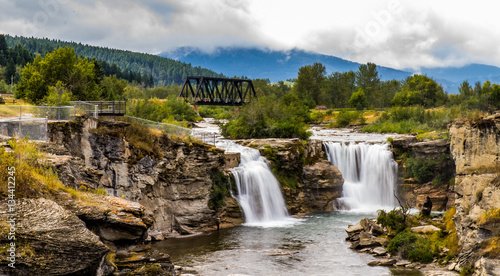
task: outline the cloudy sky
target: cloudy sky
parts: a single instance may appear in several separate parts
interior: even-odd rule
[[[150,0],[144,1],[118,0],[0,0],[0,33],[58,39],[108,47],[156,54],[183,46],[197,47],[206,51],[212,51],[217,47],[239,46],[248,47],[261,47],[278,50],[297,48],[336,56],[363,63],[370,62],[399,69],[442,66],[456,66],[474,62],[500,66],[500,21],[498,17],[497,1],[478,0],[474,1],[456,1],[356,0],[345,1],[329,0],[286,1],[270,0]]]

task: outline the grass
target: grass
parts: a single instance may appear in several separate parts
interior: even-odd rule
[[[162,157],[163,150],[161,149],[159,141],[162,135],[162,131],[155,130],[136,122],[131,122],[129,126],[108,128],[107,126],[101,126],[95,129],[91,130],[94,134],[101,136],[106,136],[125,137],[131,146],[132,150],[129,160],[128,159],[129,164],[135,164],[144,157],[148,155],[158,159]]]
[[[445,107],[429,109],[425,109],[422,107],[393,107],[388,111],[383,113],[377,118],[372,120],[373,123],[363,127],[362,132],[393,133],[406,134],[417,134],[417,139],[422,140],[445,139],[449,139],[449,134],[447,130],[448,124],[455,120],[475,120],[483,115],[481,111],[467,109],[460,107]]]
[[[481,225],[489,223],[495,220],[500,220],[500,209],[494,209],[487,211],[480,219],[478,222],[478,225]]]
[[[497,258],[500,254],[500,237],[493,237],[483,241],[480,246],[481,250],[481,255],[490,258]]]
[[[71,198],[79,201],[79,204],[90,206],[98,205],[93,198],[90,193],[73,189],[66,186],[59,180],[57,175],[50,167],[45,160],[45,155],[38,150],[36,144],[26,139],[12,139],[7,142],[14,152],[7,152],[4,148],[0,148],[0,179],[6,179],[10,176],[8,168],[15,167],[15,194],[16,198],[34,198],[43,197],[49,199],[55,200],[67,198]],[[7,185],[0,185],[0,197],[6,198],[9,194]]]

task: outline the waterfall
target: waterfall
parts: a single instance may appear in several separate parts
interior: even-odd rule
[[[389,150],[387,144],[375,144],[371,145],[363,143],[356,144],[352,143],[347,144],[334,142],[325,142],[324,145],[326,149],[328,159],[334,166],[338,167],[344,178],[343,195],[339,200],[340,208],[348,210],[371,211],[382,209],[392,208],[396,206],[396,199],[394,195],[397,179],[397,164],[394,160],[392,154]]]
[[[245,225],[272,226],[280,226],[285,222],[290,220],[280,188],[279,183],[272,173],[265,158],[261,156],[258,150],[240,146],[241,160],[239,167],[231,169],[235,179],[238,194],[236,197],[243,211],[245,218]]]

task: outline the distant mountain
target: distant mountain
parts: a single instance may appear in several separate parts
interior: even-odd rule
[[[443,87],[449,86],[448,92],[457,93],[459,85],[464,81],[467,80],[472,87],[476,82],[482,83],[488,80],[494,83],[500,83],[500,68],[495,66],[479,64],[470,64],[460,67],[450,67],[428,68],[422,68],[421,71],[437,80],[441,80],[444,82]]]
[[[235,76],[239,77],[243,76],[254,79],[268,79],[272,82],[296,78],[300,67],[313,64],[318,61],[325,66],[328,73],[337,72],[356,71],[361,64],[336,57],[314,53],[296,49],[288,51],[278,51],[266,49],[248,48],[218,48],[213,54],[208,54],[196,48],[183,47],[171,52],[166,52],[159,55],[195,65],[208,68],[216,72],[219,72],[227,76]],[[378,68],[380,77],[384,80],[403,79],[412,74],[411,73],[380,66]]]
[[[228,76],[268,79],[272,82],[296,78],[300,67],[320,62],[325,66],[328,74],[336,71],[343,72],[351,70],[356,71],[361,64],[332,56],[319,54],[296,49],[288,51],[278,51],[266,49],[250,48],[218,48],[214,53],[208,54],[196,48],[185,48],[159,54],[162,56],[210,69]],[[476,81],[482,82],[489,80],[496,83],[500,83],[500,67],[478,64],[470,64],[460,67],[422,68],[417,73],[410,69],[404,70],[399,70],[387,67],[378,66],[379,77],[383,80],[402,80],[415,73],[424,74],[435,79],[449,93],[458,93],[458,87],[466,79],[472,86]]]

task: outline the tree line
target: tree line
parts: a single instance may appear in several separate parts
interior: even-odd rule
[[[382,108],[394,105],[408,106],[415,105],[422,105],[427,107],[440,106],[446,102],[448,96],[437,82],[430,78],[424,75],[414,75],[409,77],[402,81],[395,80],[381,81],[378,75],[377,66],[373,63],[364,64],[359,66],[358,71],[336,72],[326,75],[326,68],[320,63],[314,63],[316,64],[300,67],[297,78],[292,91],[311,108],[319,105],[323,105],[332,108],[341,108],[350,107],[359,109],[370,108]]]
[[[27,49],[30,53],[44,55],[60,47],[69,47],[74,49],[77,55],[104,62],[113,67],[113,64],[123,72],[140,74],[144,78],[145,74],[148,78],[152,76],[155,86],[164,86],[174,84],[182,84],[187,76],[198,76],[221,77],[224,76],[208,69],[199,67],[195,67],[185,63],[154,55],[134,52],[103,47],[98,47],[80,43],[57,40],[33,38],[29,38],[18,36],[13,36],[5,35],[8,46],[13,47],[18,44]],[[110,68],[110,70],[116,70],[116,68]],[[120,74],[114,73],[118,76]],[[128,78],[121,76],[125,79]]]
[[[425,108],[429,108],[447,105],[463,105],[470,109],[476,109],[490,112],[500,109],[500,86],[487,81],[483,83],[478,82],[472,87],[466,79],[459,88],[459,94],[455,95],[446,93],[440,84],[428,76],[415,74],[401,81],[397,80],[381,81],[378,75],[377,67],[374,63],[369,63],[359,66],[358,71],[336,72],[326,75],[325,67],[319,62],[312,65],[303,66],[299,69],[298,76],[293,87],[292,92],[311,108],[319,105],[323,105],[329,108],[355,108],[359,110],[365,109],[384,108],[395,106],[421,106]]]

